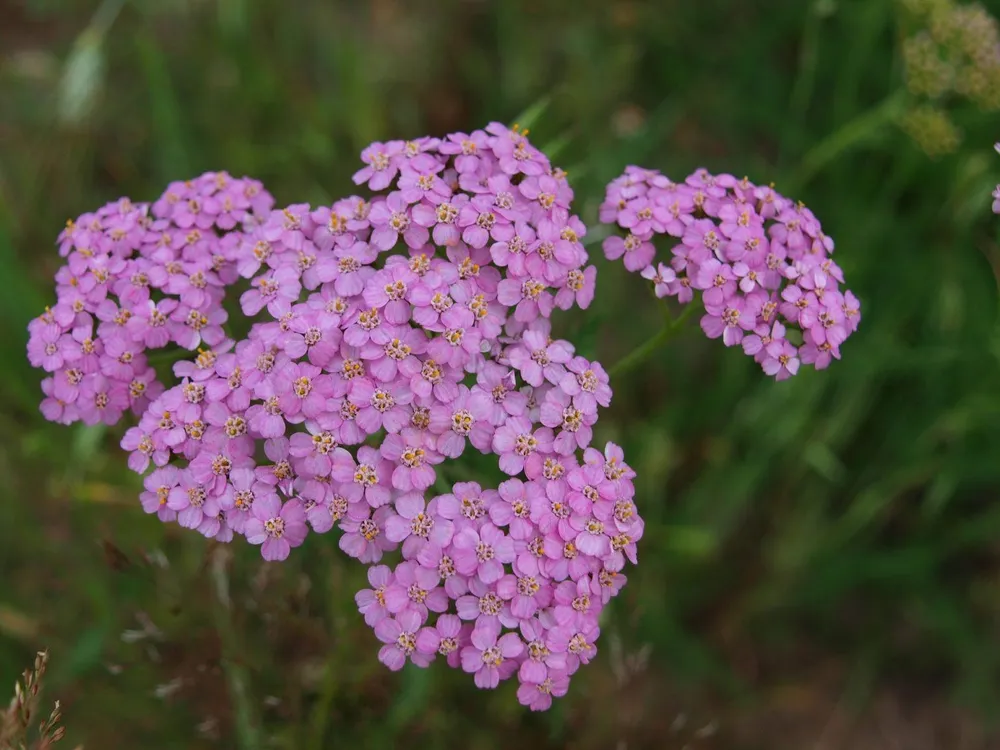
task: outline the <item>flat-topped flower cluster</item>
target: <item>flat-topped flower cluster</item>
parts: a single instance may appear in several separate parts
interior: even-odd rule
[[[274,201],[259,182],[247,179],[235,180],[224,174],[207,174],[190,183],[175,183],[152,207],[122,199],[68,222],[58,239],[60,254],[67,262],[55,275],[57,303],[29,324],[28,361],[50,374],[41,385],[46,396],[40,408],[47,418],[58,423],[115,424],[128,409],[139,416],[163,390],[146,352],[173,344],[188,350],[208,347],[204,360],[213,358],[211,347],[225,348],[227,313],[222,305],[225,289],[239,279],[235,260],[244,237],[242,227],[268,214]]]
[[[626,268],[652,281],[656,297],[675,297],[680,303],[689,304],[698,292],[706,310],[700,324],[708,338],[721,338],[726,346],[741,345],[746,354],[753,357],[767,374],[781,381],[797,373],[801,364],[811,364],[821,370],[840,357],[840,346],[860,324],[860,303],[851,291],[842,288],[843,272],[831,257],[834,245],[810,210],[778,194],[772,187],[761,187],[729,175],[712,175],[702,168],[678,184],[656,171],[630,166],[624,174],[609,184],[600,219],[622,230],[604,240],[604,251],[609,260],[622,258]],[[655,239],[666,236],[672,242],[670,262],[656,262]]]
[[[611,391],[605,370],[550,334],[552,310],[589,305],[597,275],[581,242],[587,228],[569,211],[573,194],[562,173],[519,131],[495,123],[474,133],[374,144],[362,153],[365,167],[355,175],[375,196],[354,196],[318,209],[299,203],[277,211],[259,183],[218,173],[173,185],[151,206],[122,200],[72,222],[58,239],[66,264],[57,275],[57,303],[30,325],[29,358],[47,373],[42,410],[51,421],[116,424],[128,409],[140,418],[121,440],[132,469],[145,475],[144,509],[222,542],[241,534],[269,560],[282,560],[309,534],[339,529],[340,549],[368,565],[371,588],[357,594],[358,607],[383,644],[378,657],[392,669],[440,659],[475,675],[475,685],[488,689],[517,674],[521,703],[542,710],[566,691],[570,676],[595,655],[599,612],[624,584],[623,566],[634,558],[644,528],[634,503],[633,473],[618,446],[591,447],[598,408],[610,405]],[[506,480],[487,490],[444,461],[469,451],[492,455]],[[146,353],[173,344],[193,353],[174,365],[172,382],[159,381]],[[226,295],[243,284],[238,309],[254,325],[239,343],[226,335]]]

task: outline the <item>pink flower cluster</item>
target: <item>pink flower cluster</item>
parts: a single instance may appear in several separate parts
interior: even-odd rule
[[[146,474],[142,505],[149,512],[223,542],[241,534],[269,560],[282,560],[312,532],[339,531],[339,548],[369,566],[370,587],[356,595],[358,607],[383,644],[378,657],[393,670],[410,661],[424,667],[437,657],[472,674],[481,689],[518,675],[520,702],[540,711],[565,692],[571,675],[594,656],[600,610],[623,587],[625,561],[634,562],[644,527],[634,504],[633,474],[618,446],[590,447],[598,408],[610,405],[611,390],[603,367],[576,354],[572,343],[552,338],[549,317],[555,308],[586,307],[593,297],[596,273],[580,240],[587,229],[570,211],[572,193],[563,174],[519,132],[495,123],[469,134],[372,144],[354,181],[381,193],[370,199],[354,196],[315,210],[304,204],[232,218],[242,228],[218,238],[213,253],[177,251],[184,278],[199,270],[211,293],[178,278],[171,287],[151,270],[159,260],[136,244],[157,292],[140,300],[156,310],[178,297],[165,316],[182,346],[207,345],[195,360],[176,363],[177,384],[159,393],[146,388],[147,407],[122,441],[133,470]],[[222,333],[221,291],[238,276],[250,281],[239,300],[244,316],[256,319],[246,339],[234,344]],[[488,490],[445,462],[471,450],[495,457],[503,482]],[[48,344],[47,326],[63,319],[60,336],[85,324],[89,302],[78,312],[60,290],[58,313],[33,331],[32,356]],[[162,200],[152,207],[153,217],[207,233],[219,224],[169,212]],[[77,400],[60,388],[46,416],[62,419]],[[189,309],[208,319],[197,340],[188,334]],[[134,276],[116,268],[114,279]]]
[[[700,325],[708,338],[722,338],[726,347],[741,344],[744,351],[759,363],[765,372],[780,381],[797,373],[801,362],[823,369],[840,356],[840,346],[860,323],[860,301],[848,290],[841,291],[843,272],[831,258],[833,244],[809,209],[776,193],[772,187],[761,187],[729,175],[714,175],[700,169],[678,185],[654,170],[630,167],[609,185],[600,212],[600,221],[618,226],[625,234],[608,237],[603,246],[608,260],[623,258],[626,268],[652,281],[656,297],[674,296],[683,305],[691,302],[697,290],[706,309]],[[669,263],[655,262],[654,240],[663,234],[676,240]]]
[[[165,194],[151,206],[122,199],[68,223],[59,237],[60,254],[67,262],[55,276],[57,303],[29,324],[28,358],[32,365],[52,375],[43,381],[42,413],[50,420],[64,424],[75,422],[115,424],[129,408],[138,416],[163,389],[145,353],[172,343],[189,350],[222,345],[227,314],[222,305],[225,287],[238,278],[233,261],[241,233],[235,229],[268,214],[274,201],[256,180],[234,179],[224,173],[208,173],[193,182],[171,184]]]

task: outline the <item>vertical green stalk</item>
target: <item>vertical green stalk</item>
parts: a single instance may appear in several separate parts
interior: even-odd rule
[[[211,552],[210,566],[211,578],[216,598],[215,617],[217,630],[222,647],[221,665],[227,681],[234,710],[234,725],[239,750],[260,750],[262,746],[259,724],[252,702],[247,671],[241,660],[241,644],[233,622],[227,568],[231,553],[220,545]]]
[[[192,152],[186,134],[183,109],[174,87],[168,59],[159,46],[149,21],[133,38],[139,62],[140,71],[147,85],[153,133],[157,146],[157,178],[164,182],[191,173]]]
[[[326,660],[320,692],[309,716],[305,747],[311,750],[322,750],[327,747],[326,740],[327,731],[342,675],[338,671],[337,660],[344,638],[342,618],[335,605],[339,587],[335,586],[332,580],[328,578],[328,586],[330,590],[327,594],[327,616],[330,626],[331,648]],[[334,567],[328,560],[326,564],[328,571]],[[335,568],[333,573],[340,573]]]
[[[800,122],[804,117],[808,109],[814,89],[818,61],[819,33],[822,20],[825,16],[821,2],[815,2],[808,8],[803,31],[801,45],[798,69],[790,100],[790,116],[793,121]]]

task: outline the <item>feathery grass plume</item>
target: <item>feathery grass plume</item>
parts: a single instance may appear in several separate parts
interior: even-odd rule
[[[48,651],[37,652],[33,666],[23,672],[21,680],[15,683],[15,693],[7,709],[0,713],[0,750],[45,750],[61,740],[65,734],[65,728],[61,726],[61,718],[60,702],[56,701],[51,712],[36,725],[41,692],[48,661]]]

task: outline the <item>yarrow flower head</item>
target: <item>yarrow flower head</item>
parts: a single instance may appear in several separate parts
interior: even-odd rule
[[[604,253],[609,260],[622,259],[627,269],[651,281],[656,297],[675,297],[681,304],[690,304],[698,292],[705,311],[700,326],[709,338],[721,338],[726,346],[740,346],[770,375],[781,381],[797,373],[801,364],[811,364],[821,370],[840,357],[840,347],[860,323],[860,303],[850,291],[843,288],[843,273],[831,256],[835,245],[809,209],[778,194],[772,187],[762,187],[726,174],[712,175],[702,168],[678,184],[656,171],[632,167],[609,185],[600,212],[601,221],[621,230],[604,240]],[[673,241],[668,265],[657,259],[654,241],[665,236]]]
[[[337,533],[341,550],[369,566],[369,588],[357,593],[358,608],[382,645],[377,656],[391,669],[440,659],[487,689],[516,676],[520,702],[538,711],[566,692],[571,675],[594,657],[600,611],[621,588],[644,528],[634,504],[633,474],[618,446],[591,446],[599,406],[608,407],[612,395],[606,371],[552,334],[551,313],[590,304],[597,274],[582,243],[587,228],[570,211],[573,194],[563,173],[527,140],[527,131],[494,123],[472,133],[371,144],[354,181],[372,191],[317,208],[297,203],[277,211],[258,183],[214,174],[174,185],[151,206],[118,202],[68,225],[58,241],[68,265],[56,276],[58,303],[30,325],[29,359],[47,372],[42,410],[50,420],[116,423],[127,409],[140,417],[121,439],[131,468],[146,476],[140,502],[147,512],[223,542],[242,535],[268,560],[283,560],[311,534]],[[501,482],[495,490],[473,482],[449,483],[449,462],[470,450],[494,457]],[[247,338],[234,343],[225,334],[224,296],[242,278],[239,309],[251,324]],[[199,354],[174,364],[172,381],[160,383],[145,353],[171,344]],[[634,221],[657,229],[639,207]],[[738,288],[737,268],[729,268],[726,283]],[[742,302],[747,322],[757,310]]]
[[[232,178],[227,173],[209,173],[189,182],[173,183],[154,204],[136,204],[124,198],[68,222],[58,239],[59,253],[67,262],[56,274],[56,302],[29,325],[28,361],[50,374],[41,386],[46,396],[41,408],[47,418],[65,424],[75,422],[115,424],[128,409],[139,416],[164,389],[147,357],[148,352],[171,344],[200,353],[186,368],[190,379],[199,380],[213,374],[217,355],[231,346],[222,327],[228,316],[222,305],[225,288],[237,279],[235,260],[245,233],[267,215],[274,201],[257,180]]]

